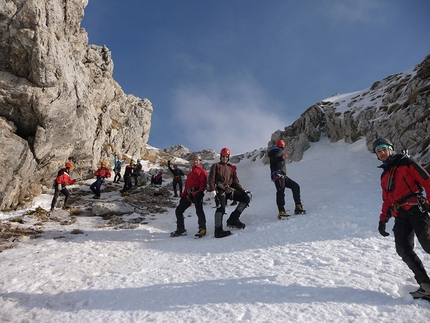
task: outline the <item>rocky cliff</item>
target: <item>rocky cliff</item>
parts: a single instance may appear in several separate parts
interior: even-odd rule
[[[106,160],[110,165],[113,153],[124,154],[135,158],[143,155],[149,135],[152,106],[150,101],[125,94],[112,77],[113,64],[109,50],[105,47],[89,45],[86,31],[80,26],[88,0],[0,0],[0,7],[0,211],[26,205],[34,196],[40,194],[44,187],[50,187],[57,171],[67,160],[75,163],[74,177],[84,178],[97,167],[100,160]]]
[[[322,135],[326,135],[332,142],[343,140],[350,143],[365,137],[370,151],[373,140],[379,137],[385,137],[391,139],[397,151],[408,149],[411,156],[415,158],[430,171],[430,54],[419,65],[408,71],[389,76],[382,80],[375,82],[372,86],[365,90],[343,95],[335,95],[319,102],[307,109],[293,124],[273,133],[269,144],[269,148],[279,139],[284,139],[292,152],[290,160],[297,161],[301,159],[305,150],[309,147],[309,143],[318,141]]]

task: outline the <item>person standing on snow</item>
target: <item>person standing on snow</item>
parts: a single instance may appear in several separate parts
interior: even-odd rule
[[[101,195],[101,186],[105,179],[111,177],[111,173],[110,172],[106,167],[106,162],[102,161],[101,163],[101,167],[94,173],[95,178],[96,176],[96,180],[90,187],[91,191],[95,194],[93,197],[95,199],[100,199]]]
[[[228,163],[226,164],[232,168],[234,172],[236,177],[238,177],[237,174],[237,167],[234,165],[230,163]],[[219,206],[219,202],[220,204],[218,197],[215,196],[215,200],[216,208],[220,207]],[[235,201],[235,200],[231,202],[230,206],[234,206],[238,204],[238,201]]]
[[[57,202],[60,192],[65,196],[64,201],[63,209],[69,209],[68,201],[70,194],[65,185],[70,185],[75,184],[76,180],[71,178],[70,175],[71,169],[74,167],[72,162],[65,162],[65,168],[60,169],[57,174],[56,180],[54,182],[54,190],[55,188],[54,196],[51,203],[51,211],[53,211],[56,206]]]
[[[177,190],[177,186],[179,186],[179,195],[181,195],[182,191],[182,176],[184,176],[184,175],[183,171],[179,169],[177,164],[174,164],[172,169],[171,167],[171,164],[169,159],[168,164],[168,168],[172,174],[173,176],[173,185],[174,197],[178,197]]]
[[[427,200],[422,194],[424,188],[428,197],[430,190],[430,177],[426,170],[408,156],[401,154],[395,154],[392,143],[388,139],[380,138],[373,142],[373,150],[376,154],[378,159],[384,163],[378,167],[383,169],[381,176],[382,195],[383,199],[382,207],[378,229],[379,233],[385,237],[389,235],[386,231],[386,224],[391,217],[395,217],[395,223],[393,228],[396,252],[408,266],[414,274],[415,279],[420,286],[418,290],[410,293],[414,298],[426,297],[430,300],[430,279],[421,260],[414,251],[414,233],[425,252],[430,253],[430,219],[429,212],[430,208]]]
[[[223,148],[220,153],[220,162],[212,165],[210,170],[208,182],[209,186],[209,191],[219,199],[219,205],[216,210],[215,217],[215,238],[222,238],[231,235],[231,231],[224,231],[222,227],[222,222],[225,211],[226,203],[227,199],[238,201],[239,203],[235,210],[231,214],[227,222],[227,226],[238,229],[244,229],[246,225],[239,220],[242,211],[250,204],[252,193],[249,191],[244,190],[240,183],[235,171],[232,167],[229,166],[230,150],[227,148]]]
[[[114,183],[119,183],[119,182],[121,179],[121,170],[123,165],[125,164],[126,160],[124,157],[122,161],[121,162],[118,158],[117,160],[117,155],[114,155],[114,166],[113,170],[115,174],[115,176],[113,182]]]
[[[177,222],[177,230],[171,233],[171,237],[185,236],[187,233],[184,223],[184,211],[193,204],[195,205],[196,212],[198,219],[198,224],[199,228],[198,233],[194,236],[197,238],[201,238],[206,235],[206,219],[203,207],[203,202],[204,192],[206,188],[208,175],[205,169],[201,165],[201,155],[196,155],[193,161],[193,166],[191,171],[187,176],[184,191],[182,192],[180,201],[175,211]]]
[[[272,146],[268,154],[270,160],[270,164],[271,178],[275,185],[276,189],[276,202],[278,209],[278,219],[285,218],[289,216],[285,210],[285,188],[292,189],[293,199],[295,203],[295,207],[294,214],[305,214],[306,212],[303,208],[301,201],[300,188],[299,184],[294,181],[286,175],[286,169],[285,160],[289,157],[289,152],[284,152],[285,144],[284,140],[278,140],[275,146]]]

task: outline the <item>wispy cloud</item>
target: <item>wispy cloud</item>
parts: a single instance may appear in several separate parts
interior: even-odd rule
[[[194,147],[208,148],[215,149],[218,153],[221,148],[229,147],[233,154],[248,152],[258,148],[265,147],[271,138],[271,133],[283,128],[292,121],[282,119],[269,111],[268,107],[271,107],[270,111],[280,111],[282,107],[277,103],[272,102],[254,83],[246,80],[239,80],[219,85],[214,83],[200,87],[195,86],[183,87],[177,90],[174,102],[175,119],[178,120],[178,126],[188,142]],[[273,109],[273,105],[279,105],[278,109]]]
[[[325,3],[325,13],[332,19],[353,22],[362,22],[381,21],[383,18],[383,11],[387,1],[375,0],[339,0]]]

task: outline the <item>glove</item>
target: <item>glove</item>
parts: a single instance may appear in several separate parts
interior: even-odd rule
[[[386,231],[386,222],[380,221],[379,223],[378,230],[381,235],[385,237],[391,235],[387,232]]]
[[[249,202],[253,201],[252,200],[252,192],[248,190],[243,191],[249,196]]]

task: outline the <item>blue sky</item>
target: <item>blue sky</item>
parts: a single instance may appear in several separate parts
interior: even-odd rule
[[[210,148],[218,152],[223,147],[229,147],[233,154],[247,152],[267,145],[273,132],[291,124],[311,105],[336,93],[347,93],[365,89],[386,76],[407,70],[420,63],[430,52],[430,1],[426,0],[300,0],[131,0],[127,1],[101,0],[89,0],[81,26],[87,30],[90,44],[106,45],[111,52],[114,64],[114,78],[126,93],[151,100],[154,109],[149,144],[158,148],[165,148],[180,144],[194,151]]]

